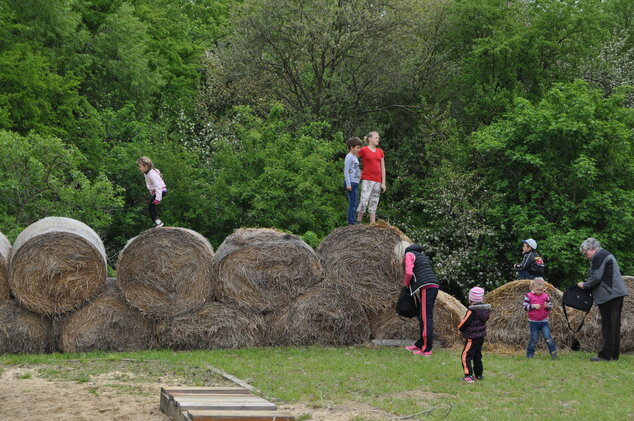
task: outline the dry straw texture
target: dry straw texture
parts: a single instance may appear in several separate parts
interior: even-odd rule
[[[307,289],[321,282],[322,275],[318,257],[310,246],[297,236],[280,232],[272,229],[258,229],[240,228],[225,239],[218,249],[213,262],[213,280],[214,296],[218,301],[230,303],[234,302],[249,309],[263,313],[271,312],[286,306]]]
[[[378,313],[389,308],[398,296],[404,273],[402,263],[394,252],[395,246],[403,240],[411,242],[405,235],[396,228],[381,222],[376,224],[366,225],[353,225],[336,229],[325,238],[317,249],[324,273],[326,283],[333,284],[363,306],[364,310],[374,313]]]
[[[8,269],[7,271],[8,262],[11,250],[11,245],[9,241],[4,234],[0,233],[0,301],[10,298],[10,290],[8,282]]]
[[[214,254],[212,247],[203,236],[191,230],[173,227],[152,228],[130,240],[120,253],[117,263],[117,283],[128,304],[155,319],[170,319],[179,315],[193,311],[201,307],[208,299],[211,289],[211,264]]]
[[[106,256],[103,244],[98,235],[89,227],[81,222],[69,218],[55,217],[47,217],[27,227],[18,237],[14,243],[9,264],[9,284],[13,293],[22,305],[35,312],[47,315],[57,315],[76,309],[94,297],[104,285],[106,274]]]
[[[0,302],[0,354],[7,353],[42,353],[50,350],[50,336],[51,324],[50,319],[32,312],[23,308],[14,300]]]
[[[634,351],[634,276],[623,276],[629,295],[624,297],[621,321],[621,352],[630,352]],[[584,321],[584,325],[580,332],[575,335],[579,342],[581,349],[588,352],[598,352],[602,345],[601,322],[600,313],[597,306],[594,306]],[[574,327],[576,327],[580,321],[583,313],[576,310],[571,310],[572,315],[571,317],[575,322]]]
[[[531,280],[518,280],[507,283],[485,295],[485,302],[492,305],[491,315],[487,325],[487,338],[490,343],[513,346],[519,349],[526,349],[530,336],[527,313],[523,308],[523,298],[530,290]],[[550,284],[546,283],[546,290],[553,305],[549,318],[552,335],[560,349],[572,347],[573,342],[572,334],[567,326],[561,304],[562,292]],[[545,350],[547,349],[544,339],[540,338],[538,349]]]
[[[137,311],[128,306],[113,280],[109,280],[108,285],[100,295],[85,306],[70,315],[62,322],[59,336],[59,350],[63,352],[118,351],[130,351],[150,349],[153,338],[153,329],[150,321],[146,319]]]
[[[259,337],[264,325],[262,316],[238,307],[216,302],[211,302],[204,305],[203,308],[192,314],[184,315],[168,321],[163,321],[158,325],[157,329],[160,347],[178,350],[252,347],[259,344]]]
[[[457,326],[466,312],[466,308],[454,297],[440,290],[435,302],[434,308],[433,329],[434,341],[438,341],[444,347],[449,347],[461,341],[461,336]],[[393,308],[381,312],[369,317],[372,334],[375,339],[408,339],[415,340],[419,338],[420,334],[418,318],[404,319],[398,316]]]
[[[287,309],[271,315],[267,317],[267,330],[263,339],[265,345],[348,345],[364,343],[370,339],[370,331],[368,319],[360,304],[332,285],[319,285],[292,301]]]

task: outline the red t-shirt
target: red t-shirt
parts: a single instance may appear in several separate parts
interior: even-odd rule
[[[382,183],[381,161],[384,157],[384,152],[378,148],[373,152],[367,146],[360,149],[359,156],[362,160],[363,168],[361,176],[361,180],[368,180]]]

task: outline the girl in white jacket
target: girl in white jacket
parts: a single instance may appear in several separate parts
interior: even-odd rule
[[[150,158],[144,156],[139,158],[136,162],[140,171],[144,173],[147,188],[152,197],[148,208],[150,215],[155,227],[162,227],[164,224],[159,218],[158,206],[167,193],[167,189],[160,172],[154,165]]]

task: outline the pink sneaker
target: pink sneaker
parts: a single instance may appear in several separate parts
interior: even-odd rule
[[[405,349],[409,351],[420,351],[420,348],[415,345],[409,345],[411,346],[406,346]]]
[[[432,351],[423,352],[423,351],[419,349],[419,350],[413,352],[414,355],[430,356],[432,355]]]
[[[475,383],[475,381],[474,377],[470,376],[465,376],[464,379],[465,382],[470,383]]]

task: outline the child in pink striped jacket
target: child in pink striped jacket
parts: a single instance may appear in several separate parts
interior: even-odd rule
[[[553,359],[557,357],[556,344],[552,337],[549,322],[549,313],[553,307],[548,294],[545,291],[545,280],[539,276],[531,282],[531,291],[525,295],[523,302],[523,306],[528,315],[530,331],[530,338],[527,349],[527,358],[533,358],[540,333],[542,334],[548,346],[550,354]]]

